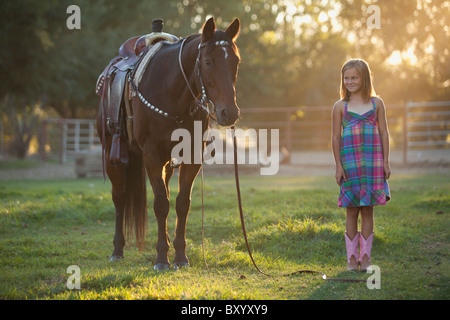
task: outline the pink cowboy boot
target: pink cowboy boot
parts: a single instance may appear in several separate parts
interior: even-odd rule
[[[351,271],[355,271],[358,270],[358,257],[359,259],[358,251],[358,247],[360,236],[360,232],[357,232],[355,236],[351,241],[349,237],[348,236],[346,231],[345,234],[345,238],[347,254],[347,270]],[[351,258],[353,257],[354,259]]]
[[[362,271],[366,271],[367,269],[371,264],[371,251],[374,235],[373,231],[366,240],[362,234],[361,233],[360,240],[360,259],[359,257],[360,263],[360,270]]]

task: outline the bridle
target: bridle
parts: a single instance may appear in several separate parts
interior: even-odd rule
[[[198,72],[197,76],[201,89],[201,96],[199,97],[195,95],[193,90],[185,73],[182,63],[182,54],[186,38],[182,40],[178,56],[179,67],[188,88],[194,100],[195,108],[190,110],[190,115],[193,116],[199,109],[203,109],[208,115],[211,118],[217,122],[217,120],[214,116],[216,109],[212,100],[207,97],[207,93],[204,84],[200,65],[200,61],[202,49],[208,45],[208,42],[199,42],[194,71]],[[133,91],[146,107],[159,114],[167,118],[172,118],[180,126],[185,120],[180,116],[174,116],[169,114],[163,110],[151,104],[138,89],[136,85],[132,81],[132,89]],[[222,40],[215,42],[215,46],[222,47],[229,47],[232,45],[227,41]]]
[[[197,107],[196,109],[201,108],[207,112],[208,116],[217,121],[213,115],[215,114],[216,110],[215,106],[212,100],[208,99],[201,72],[200,61],[202,49],[208,45],[208,42],[201,42],[198,46],[198,50],[195,64],[194,69],[194,73],[196,69],[198,73],[197,77],[201,88],[201,96],[200,98],[195,95],[190,85],[184,70],[181,59],[183,49],[186,39],[183,39],[180,47],[178,61],[179,59],[179,66],[184,79]],[[232,45],[227,41],[222,40],[215,42],[215,46],[222,47],[228,47]],[[210,112],[210,104],[212,109]]]

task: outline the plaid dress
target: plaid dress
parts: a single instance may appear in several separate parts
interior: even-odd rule
[[[340,155],[342,164],[347,180],[341,183],[338,205],[340,207],[353,207],[383,205],[390,199],[389,185],[384,178],[383,157],[381,140],[379,134],[376,117],[376,105],[372,97],[373,109],[361,115],[347,110],[347,100],[345,103],[345,110],[342,124],[343,128],[340,146]]]

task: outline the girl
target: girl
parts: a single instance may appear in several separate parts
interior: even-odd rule
[[[344,64],[341,70],[340,100],[335,103],[332,113],[332,148],[336,165],[336,181],[340,188],[338,207],[346,207],[346,227],[345,238],[347,253],[347,269],[365,271],[371,263],[371,250],[374,233],[373,205],[385,205],[390,198],[390,193],[387,181],[391,173],[389,163],[389,136],[384,103],[376,94],[372,84],[371,71],[366,61],[358,59],[351,59]],[[358,216],[361,212],[361,232],[358,231]],[[358,255],[358,243],[361,249]]]

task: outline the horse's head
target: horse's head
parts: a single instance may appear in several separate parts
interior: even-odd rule
[[[234,124],[239,119],[239,109],[236,103],[236,99],[235,86],[237,78],[238,68],[240,61],[240,57],[238,49],[234,42],[238,36],[240,29],[240,22],[237,18],[230,24],[224,32],[216,29],[216,25],[213,18],[210,18],[203,26],[201,38],[199,67],[202,81],[205,88],[207,97],[214,105],[218,124],[225,126]]]

